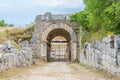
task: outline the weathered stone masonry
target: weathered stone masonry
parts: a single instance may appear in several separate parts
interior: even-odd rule
[[[50,13],[45,13],[45,15],[38,15],[35,20],[35,24],[34,29],[33,36],[31,40],[31,42],[32,48],[34,52],[34,56],[45,60],[47,61],[49,58],[49,54],[51,50],[51,41],[54,37],[59,35],[65,37],[68,42],[69,50],[68,52],[70,52],[72,56],[71,59],[71,60],[75,60],[76,58],[77,39],[77,35],[74,30],[77,28],[77,24],[74,22],[70,22],[69,17],[69,15],[67,14],[59,14],[53,15]]]
[[[27,43],[29,42],[25,41],[21,43],[21,44],[23,48],[23,50],[19,50],[14,47],[11,43],[12,42],[9,41],[5,42],[5,44],[1,45],[0,46],[0,72],[3,72],[7,70],[12,68],[24,66],[28,66],[32,64],[33,63],[32,58],[32,52]]]
[[[94,43],[89,43],[87,42],[84,47],[85,48],[81,50],[80,55],[80,60],[79,58],[80,63],[81,63],[94,67],[99,69],[103,69],[107,70],[112,73],[115,74],[119,74],[120,76],[120,35],[119,35],[117,36],[116,36],[105,38],[101,41],[97,41]]]

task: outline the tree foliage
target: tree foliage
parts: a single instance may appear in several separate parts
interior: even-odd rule
[[[79,24],[78,25],[84,26],[83,29],[88,29],[89,22],[87,18],[88,18],[89,14],[88,13],[85,9],[84,11],[82,11],[72,15],[71,17],[71,21],[75,21]]]
[[[0,20],[0,27],[2,27],[6,26],[6,22],[5,24],[4,20]]]
[[[95,36],[95,34],[97,38],[98,37],[101,36],[102,39],[104,36],[108,36],[109,33],[114,33],[111,35],[116,34],[120,34],[120,0],[83,0],[84,4],[85,4],[85,8],[84,10],[74,14],[71,17],[71,21],[76,21],[81,27],[82,25],[82,34],[85,34],[84,32],[87,31],[87,35],[85,35],[86,36],[88,41],[89,40]],[[96,35],[97,34],[98,31],[99,33],[100,34]],[[84,37],[83,37],[83,41],[84,39]],[[84,35],[83,35],[81,36],[84,36]]]
[[[111,5],[107,7],[104,11],[104,16],[105,14],[104,20],[104,24],[105,24],[107,28],[110,28],[108,29],[114,32],[114,34],[119,34],[120,32],[120,1],[113,1],[115,2],[111,2]]]
[[[5,23],[6,22],[2,19],[1,21],[0,19],[0,27],[6,27],[6,26],[10,27],[14,27],[14,25],[13,24],[9,24]]]
[[[14,25],[12,24],[7,25],[10,27],[14,27]]]

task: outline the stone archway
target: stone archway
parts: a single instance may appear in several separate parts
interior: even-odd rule
[[[69,32],[68,32],[65,30],[61,28],[56,28],[52,30],[52,32],[51,30],[47,36],[47,61],[66,61],[71,60],[71,57],[69,60],[68,56],[71,56],[70,51],[71,53],[71,49],[69,49],[70,47],[71,36],[70,36]],[[58,42],[53,42],[52,40],[57,37],[61,37],[60,36],[64,38],[65,38],[65,42],[61,42],[63,41],[61,40],[62,41],[56,40]],[[52,51],[52,47],[55,46],[54,48],[56,49],[53,49],[55,54],[54,54],[54,58],[52,60],[51,59],[50,54]],[[66,58],[62,58],[60,60],[60,57],[63,56],[64,57],[64,54],[66,54],[67,58],[65,59]],[[54,59],[56,58],[55,57],[58,57],[59,56],[59,59]],[[64,49],[63,48],[66,48],[66,50]],[[64,53],[62,53],[63,51],[64,50]],[[62,52],[61,50],[62,49]]]
[[[76,59],[77,45],[77,35],[74,30],[75,29],[77,28],[76,24],[69,21],[69,15],[62,15],[64,14],[58,15],[51,15],[51,13],[47,13],[44,15],[39,15],[36,17],[34,30],[32,39],[31,40],[32,46],[35,54],[33,54],[37,57],[38,57],[47,61],[48,60],[48,56],[47,56],[50,51],[51,41],[55,36],[59,35],[64,37],[64,39],[65,37],[69,46],[69,50],[71,54],[72,57],[71,58],[72,61]]]

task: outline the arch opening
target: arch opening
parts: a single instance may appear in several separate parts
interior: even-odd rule
[[[51,50],[51,48],[53,40],[56,36],[60,36],[64,37],[65,40],[66,38],[67,48],[67,53],[70,53],[71,55],[72,56],[68,59],[72,59],[69,61],[73,61],[76,60],[77,57],[76,56],[79,40],[78,38],[79,38],[76,32],[74,31],[77,29],[78,25],[77,26],[76,22],[70,22],[69,18],[69,14],[58,14],[52,15],[51,13],[47,13],[43,15],[38,15],[35,20],[35,23],[33,35],[31,41],[30,39],[31,45],[31,46],[34,52],[34,56],[43,60],[48,61],[49,59],[50,54]],[[58,42],[60,41],[55,41]]]
[[[68,31],[64,30],[66,29],[56,28],[58,29],[54,29],[50,32],[49,33],[47,37],[47,41],[49,42],[53,41],[51,40],[57,36],[61,36],[65,38],[67,42],[70,42],[71,41],[71,37]]]
[[[70,41],[71,43],[71,37],[68,31],[65,30],[60,28],[56,28],[58,29],[52,29],[54,30],[50,31],[47,37],[47,61],[49,62],[53,61],[51,62],[58,61],[71,61],[71,46]]]

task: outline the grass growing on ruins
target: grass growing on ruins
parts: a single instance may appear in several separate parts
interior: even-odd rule
[[[15,39],[16,37],[13,36],[16,35],[21,34],[22,35],[24,33],[25,29],[24,28],[20,28],[10,27],[3,27],[1,28],[0,26],[0,42],[1,44],[5,42],[7,40]]]
[[[22,50],[22,46],[18,45],[15,41],[11,40],[11,44],[15,46],[15,48],[19,49],[17,50]]]
[[[26,27],[0,27],[0,44],[3,44],[8,40],[12,41],[11,42],[17,49],[21,50],[21,47],[22,46],[18,45],[19,40],[24,41],[24,40],[28,40],[29,41],[31,39],[33,30],[34,26],[33,28],[34,24],[32,24]]]

